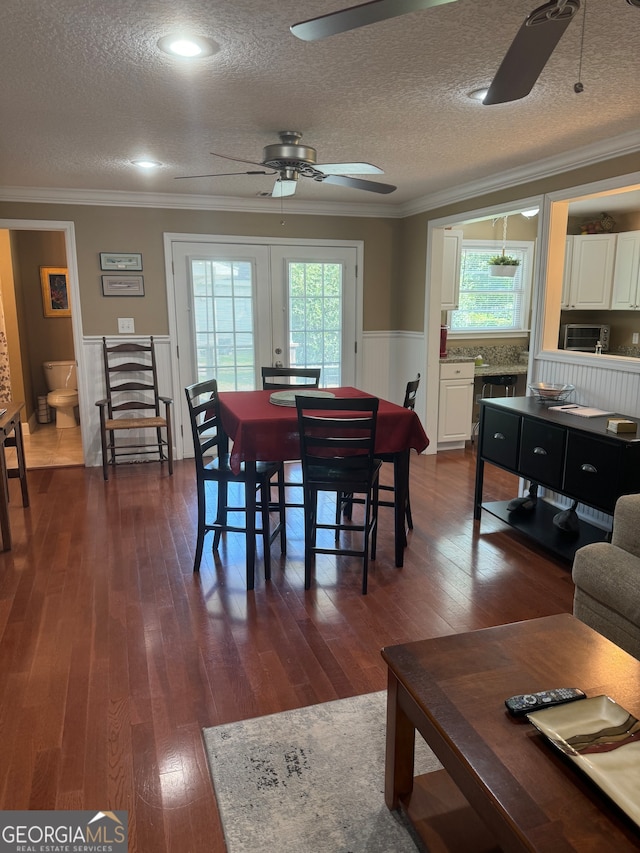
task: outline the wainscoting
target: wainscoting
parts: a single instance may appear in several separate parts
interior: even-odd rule
[[[612,356],[586,357],[582,354],[577,356],[563,351],[542,353],[535,361],[534,380],[554,383],[573,384],[576,388],[572,402],[635,417],[640,417],[640,358],[637,362]],[[579,505],[578,515],[605,529],[611,529],[611,516]],[[562,496],[549,492],[546,496],[563,508],[571,503]]]
[[[419,372],[425,377],[424,360],[424,337],[420,332],[364,332],[357,385],[368,392],[401,404],[403,400],[406,382]],[[104,385],[102,349],[102,337],[84,337],[82,344],[82,357],[83,367],[80,394],[83,442],[86,465],[91,467],[101,465],[101,455],[98,410],[94,403],[104,396]],[[172,349],[170,336],[154,336],[160,393],[174,398],[174,434],[178,434],[181,427],[188,430],[190,425],[181,423],[182,416],[180,403],[184,394],[183,389],[173,387],[171,356]],[[424,422],[425,397],[424,387],[420,386],[415,409]],[[143,343],[148,341],[148,336],[126,336],[126,340]],[[107,337],[110,346],[124,341],[122,336]]]

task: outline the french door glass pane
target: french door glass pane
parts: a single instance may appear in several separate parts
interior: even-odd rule
[[[250,390],[254,388],[255,366],[255,344],[251,262],[193,259],[191,263],[194,327],[197,356],[197,381],[204,381],[215,375],[220,390]]]
[[[288,265],[289,350],[290,366],[321,367],[321,385],[327,387],[340,385],[340,371],[342,340],[341,328],[342,316],[342,279],[343,265],[338,263],[305,262],[291,261]]]

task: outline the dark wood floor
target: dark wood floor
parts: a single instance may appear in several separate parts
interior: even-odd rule
[[[471,449],[412,458],[411,486],[414,524],[402,570],[394,567],[391,510],[382,509],[377,561],[371,567],[368,596],[360,595],[360,561],[318,557],[317,580],[311,592],[303,589],[301,510],[290,512],[288,557],[281,559],[274,542],[272,580],[268,585],[258,576],[255,593],[245,592],[243,541],[231,534],[214,560],[207,540],[201,574],[192,575],[195,523],[194,471],[190,461],[176,463],[173,478],[154,464],[121,466],[106,485],[100,469],[50,469],[29,472],[31,508],[21,508],[15,481],[10,481],[14,550],[0,555],[0,809],[128,809],[131,853],[223,853],[224,845],[201,738],[203,727],[382,689],[387,683],[380,653],[381,646],[571,611],[573,590],[569,567],[535,550],[498,521],[485,514],[479,528],[471,520],[475,456]],[[516,478],[487,466],[485,500],[503,500],[516,494]]]

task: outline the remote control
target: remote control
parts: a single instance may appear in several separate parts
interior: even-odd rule
[[[559,688],[558,689],[548,690],[530,694],[525,694],[513,696],[505,700],[505,704],[510,714],[514,716],[520,716],[549,707],[581,699],[586,698],[586,694],[578,688]]]

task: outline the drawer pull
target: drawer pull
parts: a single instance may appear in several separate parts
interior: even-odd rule
[[[547,452],[543,447],[537,446],[533,448],[533,453],[536,455],[542,455],[547,456]]]
[[[598,473],[597,468],[593,465],[589,463],[585,463],[581,465],[581,471],[585,472],[586,473],[592,473],[596,474]]]
[[[505,435],[499,432],[495,432],[497,433],[494,433],[493,438],[497,440],[505,440]]]

